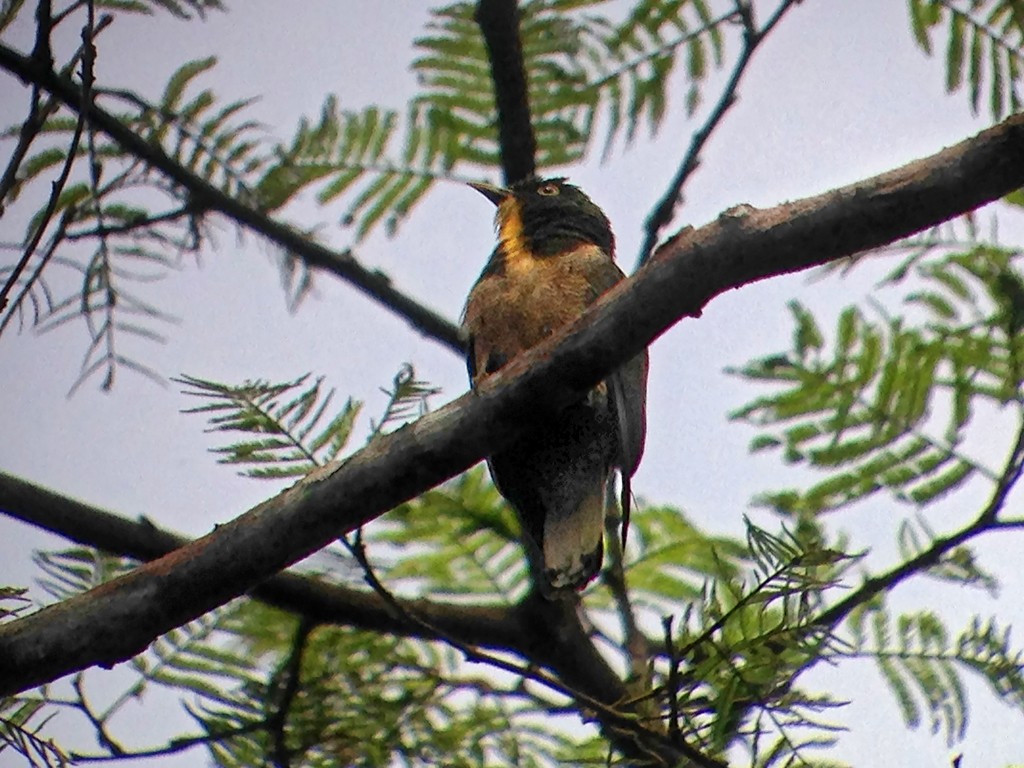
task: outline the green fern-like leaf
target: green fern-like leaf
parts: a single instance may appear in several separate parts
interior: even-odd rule
[[[987,80],[989,112],[994,119],[1001,119],[1008,112],[1017,112],[1020,107],[1021,65],[1024,61],[1024,29],[1016,0],[982,0],[978,2],[959,2],[955,0],[912,0],[909,4],[911,26],[918,45],[926,54],[931,55],[933,33],[944,26],[946,38],[946,88],[950,93],[966,87],[972,110],[977,113],[981,106],[983,90]]]
[[[1002,628],[993,620],[983,621],[976,617],[965,631],[957,638],[956,655],[959,662],[982,676],[1000,698],[1019,710],[1024,711],[1024,652],[1011,647],[1009,628]]]
[[[45,768],[60,768],[71,764],[69,758],[54,741],[42,735],[42,731],[51,716],[44,699],[29,694],[0,699],[0,756],[5,752],[12,752],[19,756],[24,763],[30,766],[45,766]]]
[[[143,285],[159,279],[180,266],[183,255],[197,251],[205,237],[201,209],[177,185],[169,185],[99,131],[79,146],[78,155],[90,154],[89,181],[80,181],[77,168],[56,203],[55,215],[38,250],[43,255],[22,278],[21,289],[1,322],[5,326],[31,311],[32,323],[45,332],[75,321],[85,324],[90,338],[73,391],[95,375],[107,390],[113,385],[117,370],[135,371],[162,383],[162,377],[137,358],[126,353],[120,337],[163,341],[161,324],[175,321],[144,293]],[[252,100],[238,100],[222,106],[210,90],[197,87],[202,75],[214,67],[214,58],[187,62],[170,77],[159,102],[152,104],[127,91],[96,89],[97,102],[117,115],[126,126],[159,146],[181,165],[227,193],[243,199],[251,197],[251,186],[267,158],[258,125],[242,116]],[[31,184],[44,184],[65,164],[69,135],[77,129],[78,120],[59,112],[48,117],[37,142],[41,146],[21,169],[12,194]],[[80,286],[55,295],[49,286],[68,282],[47,280],[50,272],[62,269],[80,273]],[[25,240],[31,239],[46,216],[42,208],[30,218]],[[205,7],[206,3],[184,3],[180,10]],[[89,246],[72,248],[71,242]]]
[[[409,364],[404,364],[393,380],[391,389],[381,389],[389,397],[381,417],[373,425],[373,435],[379,434],[387,429],[424,415],[428,412],[430,398],[440,393],[440,389],[432,386],[427,382],[416,378],[415,369]]]
[[[855,628],[853,646],[848,650],[841,650],[837,655],[870,656],[876,661],[883,678],[896,699],[908,727],[918,727],[927,711],[933,732],[942,731],[950,745],[963,739],[968,723],[969,708],[961,670],[980,674],[1002,699],[1018,708],[1024,707],[1024,670],[1022,652],[1011,649],[1008,631],[1001,630],[992,622],[984,623],[978,618],[954,641],[938,616],[928,611],[898,616],[894,625],[882,602],[876,602],[851,621],[855,627],[862,627],[866,617],[870,617],[873,630],[870,636]]]
[[[670,640],[675,658],[687,661],[685,680],[676,680],[676,705],[686,711],[686,722],[705,742],[720,748],[734,740],[742,723],[769,715],[786,740],[785,750],[796,753],[832,742],[836,726],[815,714],[836,707],[836,701],[802,692],[794,684],[797,673],[822,655],[835,640],[830,632],[809,624],[822,592],[835,584],[844,567],[841,556],[826,553],[817,543],[806,545],[789,533],[774,534],[748,523],[747,562],[755,565],[752,573],[747,564],[740,575],[707,581],[697,600],[691,603]],[[815,734],[808,742],[796,734],[800,731]],[[776,745],[768,752],[775,755],[780,748]],[[754,752],[760,752],[761,744],[754,743]],[[763,728],[754,731],[764,736]]]
[[[324,205],[344,196],[351,198],[341,218],[343,223],[356,225],[356,239],[363,238],[383,221],[391,234],[401,221],[424,196],[434,181],[447,175],[457,159],[458,145],[452,140],[451,128],[438,110],[414,104],[402,120],[396,111],[369,107],[360,112],[342,111],[334,97],[327,97],[317,122],[302,121],[289,147],[278,150],[278,161],[265,167],[255,190],[260,206],[269,211],[280,209],[310,185],[318,185],[317,199]]]
[[[675,69],[677,58],[684,56],[690,86],[686,104],[688,113],[692,113],[699,103],[701,83],[710,71],[709,63],[721,66],[724,48],[722,26],[733,18],[732,13],[714,18],[707,3],[676,0],[669,2],[646,0],[635,5],[626,19],[618,24],[608,24],[604,34],[594,27],[587,30],[593,43],[588,51],[596,64],[596,77],[588,84],[608,119],[609,130],[605,140],[606,154],[622,128],[628,145],[645,120],[652,135],[660,125],[668,99],[668,78]]]
[[[735,412],[732,417],[782,429],[759,437],[755,447],[760,451],[777,445],[788,462],[801,462],[827,472],[826,478],[802,492],[786,491],[762,495],[759,501],[789,515],[831,511],[888,488],[898,499],[928,500],[956,488],[972,475],[977,467],[957,458],[946,446],[922,436],[920,428],[929,411],[942,346],[894,321],[883,327],[869,322],[858,311],[848,310],[841,315],[836,332],[837,341],[828,358],[821,354],[825,341],[813,318],[802,308],[794,310],[797,321],[793,352],[770,356],[733,372],[752,380],[774,383],[782,389]],[[780,367],[778,360],[794,361]]]
[[[205,18],[207,12],[211,10],[222,11],[226,9],[223,3],[218,0],[97,0],[96,7],[134,13],[152,14],[161,10],[179,19],[189,19],[194,16]]]
[[[105,554],[89,548],[78,547],[52,552],[43,551],[34,553],[33,560],[42,573],[38,580],[40,585],[45,591],[58,600],[63,600],[86,591],[126,573],[135,566],[130,560]]]
[[[26,610],[31,604],[31,602],[26,596],[28,589],[8,586],[2,586],[0,589],[0,622],[14,618]]]
[[[751,445],[753,451],[779,450],[787,462],[805,464],[826,474],[806,490],[780,490],[762,494],[757,501],[787,515],[810,515],[835,510],[884,490],[898,500],[924,506],[957,491],[975,476],[995,477],[990,470],[956,450],[974,416],[976,401],[990,400],[1000,405],[1017,399],[1024,379],[1022,325],[1024,294],[1014,252],[981,245],[968,251],[954,252],[918,263],[913,271],[924,287],[906,293],[906,304],[926,313],[918,328],[896,317],[871,322],[860,310],[849,308],[839,316],[833,341],[828,344],[817,322],[804,307],[792,305],[795,324],[793,350],[770,355],[732,372],[752,381],[775,386],[775,391],[737,410],[732,416],[767,429]],[[940,436],[932,435],[939,403],[950,403],[950,415]]]
[[[647,600],[665,600],[675,604],[699,599],[703,582],[710,578],[734,578],[738,575],[746,550],[739,541],[725,537],[710,537],[695,528],[680,511],[670,508],[641,505],[632,515],[630,525],[630,537],[625,568],[630,589]],[[594,598],[595,602],[602,593],[595,593]],[[594,602],[595,606],[611,603]]]
[[[415,556],[384,565],[383,572],[389,583],[405,581],[427,591],[440,591],[452,595],[472,595],[497,597],[510,603],[528,588],[528,573],[524,554],[519,544],[519,527],[512,512],[480,468],[475,468],[449,483],[395,509],[367,530],[368,541],[416,552]]]
[[[220,456],[219,463],[239,465],[243,476],[266,479],[279,479],[304,476],[314,469],[336,458],[348,443],[361,404],[350,399],[334,416],[327,418],[327,412],[333,400],[334,390],[324,391],[322,377],[310,382],[310,373],[291,381],[272,383],[260,380],[231,385],[185,376],[174,381],[186,387],[185,394],[207,400],[207,404],[188,409],[184,412],[207,414],[211,431],[247,435],[252,437],[212,450]]]

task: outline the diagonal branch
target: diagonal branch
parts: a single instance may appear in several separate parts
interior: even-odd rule
[[[471,647],[516,652],[534,666],[550,668],[568,688],[577,691],[609,706],[626,698],[627,690],[593,646],[570,606],[552,605],[534,596],[513,607],[448,605],[423,599],[412,601],[348,588],[292,573],[278,573],[251,591],[249,596],[297,615],[308,626],[332,624],[431,640],[439,636]],[[189,543],[187,539],[157,528],[143,517],[137,523],[0,472],[0,512],[78,543],[142,561],[154,560]],[[621,732],[636,738],[638,724],[628,722],[628,715],[604,711],[603,721],[612,731],[611,739]],[[680,749],[657,739],[651,748],[667,753]],[[623,741],[622,748],[629,754],[632,741]]]
[[[519,13],[516,0],[479,0],[474,17],[481,30],[488,51],[496,104],[501,160],[505,182],[511,184],[535,175],[536,140],[532,125],[528,97],[528,86],[519,27]]]
[[[714,296],[765,278],[806,269],[904,237],[997,199],[1024,184],[1024,115],[1017,115],[955,146],[904,167],[828,193],[762,211],[746,206],[724,212],[715,223],[674,236],[644,268],[603,295],[579,320],[518,357],[470,393],[393,433],[382,435],[343,462],[325,467],[204,537],[111,582],[32,615],[0,625],[0,695],[17,691],[94,664],[109,666],[141,652],[154,638],[257,586],[262,581],[373,518],[466,469],[531,428],[538,429],[683,317],[697,317]]]
[[[0,512],[79,544],[144,562],[158,559],[190,543],[189,539],[156,527],[144,517],[136,521],[105,511],[0,471]],[[411,637],[423,637],[422,629],[398,616],[375,594],[329,583],[312,577],[286,572],[272,576],[249,593],[254,598],[317,624],[335,624]],[[516,648],[526,645],[513,612],[504,606],[451,606],[426,600],[400,601],[400,607],[415,611],[446,632],[474,645],[493,648]]]
[[[98,106],[93,100],[83,101],[82,89],[68,78],[7,46],[0,45],[0,66],[26,82],[47,91],[75,113],[83,113],[93,127],[103,132],[128,152],[159,171],[187,190],[197,209],[219,212],[298,257],[311,267],[327,271],[350,283],[405,320],[419,332],[460,353],[462,349],[458,326],[396,288],[387,276],[360,264],[349,250],[337,251],[315,242],[304,234],[220,190],[174,160],[160,147],[148,142],[123,123],[114,115]]]
[[[729,108],[736,103],[739,84],[758,46],[776,26],[783,16],[798,0],[783,0],[767,23],[758,31],[753,18],[753,10],[749,0],[736,0],[736,12],[743,24],[743,47],[717,103],[699,129],[695,132],[688,148],[667,190],[655,206],[645,222],[645,238],[640,250],[637,267],[642,265],[653,255],[661,230],[673,221],[676,207],[682,200],[682,189],[691,174],[696,171],[700,163],[700,154],[715,128],[719,125]]]
[[[1024,474],[1024,416],[1018,423],[1017,436],[991,497],[974,521],[950,535],[935,538],[929,546],[918,554],[883,573],[866,579],[863,584],[837,603],[825,610],[808,625],[811,627],[834,628],[858,607],[867,603],[878,594],[892,589],[907,579],[939,563],[943,556],[972,539],[987,532],[1011,526],[998,519],[1010,493]]]

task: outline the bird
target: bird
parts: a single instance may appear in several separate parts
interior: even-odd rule
[[[488,457],[487,464],[496,487],[516,512],[536,584],[546,598],[564,597],[583,589],[599,572],[603,563],[605,518],[614,512],[616,472],[619,477],[623,545],[631,507],[631,481],[643,453],[646,430],[646,392],[649,359],[645,350],[625,363],[545,426],[528,433]],[[469,378],[473,389],[524,350],[531,348],[562,327],[576,320],[590,304],[625,277],[614,261],[615,240],[607,215],[581,190],[564,179],[532,177],[505,188],[481,183],[469,184],[496,205],[495,221],[498,243],[469,294],[462,318]]]

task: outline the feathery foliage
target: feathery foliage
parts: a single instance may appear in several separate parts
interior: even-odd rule
[[[500,165],[490,66],[471,3],[459,2],[432,11],[423,35],[416,39],[411,65],[421,88],[405,105],[383,104],[343,109],[334,95],[326,96],[318,117],[301,119],[290,141],[271,138],[251,116],[250,97],[222,102],[198,81],[216,63],[213,57],[187,62],[169,77],[160,97],[152,102],[132,92],[93,85],[96,101],[196,179],[242,202],[258,214],[285,216],[289,205],[311,186],[326,215],[352,227],[352,240],[360,240],[382,225],[392,235],[438,180],[460,180]],[[14,320],[48,330],[84,321],[91,337],[73,390],[96,375],[110,389],[121,367],[158,381],[162,376],[141,360],[139,342],[164,340],[164,326],[176,318],[161,308],[145,285],[168,277],[210,242],[205,202],[89,126],[74,158],[66,157],[78,120],[51,98],[42,97],[36,112],[46,118],[1,202],[10,206],[28,186],[45,184],[67,161],[75,164],[32,268],[19,278],[18,295],[0,319],[4,328]],[[663,121],[676,80],[682,77],[686,112],[697,110],[706,78],[727,59],[728,28],[741,19],[737,7],[721,11],[705,0],[640,0],[624,13],[599,0],[531,0],[520,5],[520,25],[539,170],[563,167],[585,158],[599,142],[606,157],[620,139],[628,146],[645,126],[653,135]],[[946,81],[950,91],[966,87],[976,111],[987,87],[990,110],[995,117],[1018,109],[1023,45],[1021,17],[1014,0],[962,3],[951,0],[911,0],[910,17],[919,47],[931,54],[938,29],[947,37]],[[164,12],[183,20],[223,8],[217,0],[109,0],[96,6],[113,15]],[[295,253],[283,252],[278,259],[290,305],[295,306],[312,288],[312,275]],[[22,3],[7,3],[0,18],[0,31],[27,10]],[[15,143],[24,126],[14,125],[0,139]],[[65,58],[64,73],[72,74],[82,51]],[[42,222],[42,209],[31,218],[25,242]],[[70,10],[55,21],[55,26],[71,24],[78,15]],[[11,266],[0,264],[0,280],[11,277]],[[312,239],[319,226],[299,226]],[[77,285],[64,289],[75,272]],[[57,265],[71,272],[55,276]]]
[[[993,479],[995,473],[958,449],[980,404],[1002,407],[1021,400],[1024,287],[1014,251],[981,245],[927,259],[915,253],[888,276],[886,284],[901,282],[912,271],[921,284],[905,296],[906,311],[919,313],[922,320],[912,324],[904,317],[889,317],[877,306],[878,321],[853,306],[841,312],[830,349],[814,317],[797,301],[789,305],[795,320],[792,349],[763,357],[731,373],[777,388],[733,413],[733,417],[770,429],[754,439],[751,450],[781,450],[787,463],[803,463],[827,475],[805,491],[789,489],[765,494],[758,502],[784,514],[802,516],[834,511],[884,490],[897,500],[921,506],[957,490],[975,475]]]
[[[462,168],[497,168],[499,163],[489,62],[468,2],[436,10],[411,62],[422,89],[404,108],[379,105],[343,110],[334,96],[327,96],[317,119],[302,119],[289,143],[275,143],[251,116],[251,97],[222,102],[198,80],[216,64],[213,57],[187,62],[169,77],[159,98],[151,102],[130,91],[93,86],[96,101],[192,177],[265,214],[282,215],[301,192],[315,185],[317,202],[326,209],[340,202],[344,206],[337,219],[354,227],[354,240],[362,239],[383,223],[391,235],[437,180],[459,179]],[[125,368],[157,381],[162,379],[120,340],[163,342],[163,325],[177,320],[154,301],[146,285],[165,279],[210,243],[205,202],[90,126],[73,159],[67,153],[79,121],[53,99],[43,99],[38,112],[46,117],[3,202],[11,205],[29,187],[42,185],[67,163],[73,164],[69,183],[62,193],[32,268],[19,278],[17,296],[0,320],[5,328],[14,320],[48,331],[84,320],[91,338],[74,389],[98,374],[105,389],[113,386],[117,369]],[[643,122],[654,132],[665,114],[671,75],[680,56],[686,56],[688,110],[697,106],[700,83],[725,54],[722,27],[733,15],[714,17],[704,0],[641,3],[622,21],[603,15],[603,3],[537,0],[522,5],[521,24],[540,169],[564,166],[580,160],[589,150],[595,124],[606,122],[605,153],[623,132],[629,142]],[[203,2],[109,2],[100,5],[115,14],[163,11],[184,19],[222,6]],[[312,288],[312,275],[292,253],[281,253],[278,263],[293,307]],[[25,244],[45,222],[42,208],[30,219]],[[24,129],[15,124],[0,139],[13,143]],[[7,23],[19,13],[20,3],[5,7]],[[11,277],[12,267],[0,264],[0,280]],[[53,274],[52,266],[63,266],[69,277]],[[74,14],[66,14],[56,23],[67,24]],[[64,289],[75,272],[78,284]]]
[[[0,329],[30,316],[32,325],[42,333],[83,321],[91,338],[72,391],[96,374],[102,374],[102,388],[111,389],[117,369],[126,368],[160,382],[162,376],[123,350],[125,341],[164,342],[161,326],[177,320],[150,299],[155,285],[183,267],[185,256],[197,254],[206,237],[203,206],[185,188],[154,175],[145,159],[132,156],[104,133],[88,128],[88,140],[69,158],[70,139],[78,129],[78,120],[61,112],[52,98],[39,108],[47,116],[39,134],[40,149],[30,152],[12,180],[7,202],[15,201],[28,186],[45,184],[50,173],[68,164],[88,169],[75,174],[56,200],[51,223],[42,209],[30,218],[22,243],[23,247],[42,235],[34,266],[21,277],[14,299],[0,318]],[[170,78],[158,102],[151,104],[128,91],[96,89],[98,103],[116,108],[118,120],[189,172],[228,195],[245,199],[252,195],[248,180],[265,162],[259,142],[260,127],[253,121],[237,119],[253,100],[247,98],[220,105],[210,89],[196,89],[196,79],[213,67],[216,59],[210,58],[183,64]],[[20,134],[20,127],[9,127],[1,137],[10,141]],[[0,279],[10,279],[12,267],[0,266]],[[63,267],[65,274],[51,275],[50,264]]]
[[[323,388],[323,376],[311,381],[308,373],[288,382],[247,381],[240,385],[231,385],[184,375],[174,381],[186,387],[184,394],[206,400],[206,404],[187,409],[185,413],[206,414],[210,425],[207,431],[255,436],[213,449],[220,463],[238,465],[242,476],[274,480],[304,476],[316,468],[337,459],[348,444],[363,403],[350,399],[335,413],[330,413],[336,390]],[[372,425],[371,436],[381,433],[386,428],[424,414],[429,398],[440,391],[415,378],[413,367],[406,364],[394,378],[392,390],[383,390],[388,397],[381,419]]]
[[[946,37],[946,89],[952,93],[966,87],[972,110],[978,113],[986,88],[989,113],[995,120],[1020,110],[1021,105],[1020,82],[1024,59],[1024,14],[1017,0],[974,0],[970,2],[957,0],[910,0],[909,7],[912,28],[918,45],[928,55],[932,55],[937,29],[942,29]]]
[[[367,540],[386,551],[401,552],[405,554],[381,570],[381,576],[391,585],[465,597],[488,598],[511,604],[529,588],[529,576],[519,538],[519,526],[511,510],[479,466],[447,484],[398,507],[373,524],[367,531]]]
[[[827,695],[801,690],[795,678],[805,669],[816,663],[836,640],[828,629],[814,626],[813,619],[825,591],[838,583],[850,560],[840,553],[805,543],[786,531],[777,536],[748,522],[745,554],[750,562],[738,575],[706,580],[699,600],[688,604],[675,628],[672,618],[663,619],[667,657],[659,662],[661,715],[711,754],[718,754],[733,745],[744,745],[759,760],[811,761],[810,752],[833,745],[838,725],[821,715],[841,705]],[[745,734],[748,724],[764,719],[769,724],[755,729],[756,738],[748,739]],[[769,749],[762,743],[773,729],[779,740]],[[761,755],[767,748],[771,759]]]
[[[324,391],[322,376],[310,383],[310,373],[288,382],[248,381],[240,385],[228,385],[185,375],[174,381],[187,387],[184,394],[208,400],[206,404],[187,409],[185,413],[208,414],[209,431],[255,436],[211,450],[220,456],[218,463],[238,465],[243,476],[272,480],[304,476],[315,468],[335,459],[347,444],[362,405],[350,398],[338,412],[327,417],[334,398],[334,389]]]
[[[835,332],[828,338],[811,312],[796,302],[789,305],[795,322],[791,349],[761,358],[731,372],[770,390],[732,415],[764,429],[751,443],[751,451],[777,450],[785,462],[801,464],[826,477],[807,488],[762,493],[755,501],[798,522],[798,530],[817,535],[825,530],[821,516],[883,492],[917,510],[898,527],[897,544],[901,564],[918,563],[914,570],[893,569],[885,578],[882,594],[910,574],[928,575],[958,585],[997,589],[996,579],[985,571],[968,545],[936,535],[923,512],[976,478],[993,484],[993,500],[1005,498],[1019,477],[1020,442],[1011,450],[1006,469],[1000,473],[971,458],[966,449],[979,413],[1012,411],[1020,429],[1022,406],[1021,332],[1024,303],[1019,252],[989,244],[958,243],[953,230],[932,233],[889,249],[907,254],[878,285],[883,289],[900,289],[904,314],[893,316],[875,299],[870,302],[875,320],[854,305],[840,311]],[[964,739],[969,716],[963,672],[978,674],[1009,705],[1020,708],[1024,677],[1021,652],[1011,647],[1008,633],[976,616],[961,635],[953,637],[938,614],[927,610],[892,619],[872,588],[853,607],[841,631],[806,664],[872,658],[911,728],[927,722],[951,744]],[[983,530],[998,525],[999,506],[992,501],[965,530]]]
[[[919,727],[926,716],[934,733],[942,732],[950,745],[964,738],[968,722],[968,708],[965,686],[961,672],[972,672],[986,681],[997,696],[1014,708],[1024,711],[1024,652],[1012,648],[1008,629],[1002,628],[994,621],[974,617],[968,627],[954,638],[938,615],[930,611],[902,615],[893,620],[882,602],[877,601],[864,606],[853,614],[849,625],[853,639],[851,646],[840,649],[836,656],[849,658],[868,657],[873,659],[897,702],[908,727]]]
[[[733,417],[759,427],[751,448],[809,468],[819,478],[808,488],[771,491],[757,501],[794,522],[776,534],[749,522],[746,541],[708,534],[673,507],[637,505],[620,575],[609,570],[583,594],[580,615],[616,669],[628,669],[633,701],[617,702],[641,724],[719,756],[744,748],[755,766],[822,764],[844,726],[836,697],[809,689],[802,676],[822,664],[875,662],[911,728],[926,722],[952,744],[964,737],[968,725],[967,674],[979,676],[1005,704],[1024,711],[1024,659],[1002,624],[975,616],[958,636],[928,609],[890,617],[883,598],[905,578],[918,574],[993,591],[997,584],[966,543],[949,548],[924,514],[942,500],[988,481],[1004,499],[1021,473],[998,472],[972,457],[970,441],[981,411],[1023,412],[1024,283],[1016,250],[972,242],[951,248],[915,247],[880,287],[904,292],[896,315],[871,302],[843,310],[831,335],[806,306],[793,301],[793,347],[733,371],[764,389]],[[76,387],[98,375],[108,390],[121,367],[160,380],[121,340],[160,341],[171,318],[146,288],[177,270],[211,243],[211,195],[221,193],[244,206],[252,220],[285,222],[296,202],[311,200],[356,243],[381,229],[391,236],[438,181],[464,180],[500,167],[492,73],[471,2],[434,9],[410,59],[419,89],[406,103],[350,107],[328,94],[317,116],[301,119],[290,138],[274,137],[253,118],[253,98],[222,99],[202,83],[217,63],[213,57],[182,63],[152,99],[89,82],[92,98],[176,168],[178,180],[155,168],[152,155],[130,152],[42,92],[25,123],[4,130],[0,142],[26,151],[4,183],[4,207],[41,192],[66,168],[71,173],[50,214],[29,215],[21,249],[40,238],[0,326],[16,321],[46,332],[82,321],[90,338]],[[448,644],[312,623],[244,597],[160,638],[124,668],[131,679],[115,699],[99,709],[87,694],[86,674],[0,703],[0,746],[39,766],[136,754],[118,739],[130,704],[158,692],[178,699],[198,730],[137,753],[158,756],[202,746],[216,765],[494,765],[608,764],[619,759],[596,729],[561,730],[551,724],[590,715],[586,704],[551,690],[531,667],[500,671]],[[687,115],[699,109],[707,79],[725,60],[747,6],[691,0],[638,0],[627,8],[593,0],[525,0],[518,8],[539,170],[570,166],[597,150],[607,155],[660,128],[678,89]],[[516,517],[479,467],[383,516],[358,534],[364,562],[332,547],[313,564],[324,584],[377,582],[383,591],[452,605],[515,606],[531,589]],[[289,381],[228,384],[187,376],[177,379],[225,443],[212,451],[247,477],[285,481],[344,457],[362,407],[308,374]],[[911,27],[924,53],[944,46],[946,88],[967,91],[972,109],[999,116],[1019,109],[1024,20],[1017,0],[910,0]],[[868,499],[894,499],[912,510],[897,532],[898,566],[849,590],[853,563],[830,514]],[[63,600],[129,571],[131,561],[82,547],[36,555],[43,590]],[[395,376],[368,440],[423,413],[436,391],[407,365]],[[222,7],[218,0],[98,0],[102,11],[193,18]],[[98,752],[68,755],[41,733],[57,712],[77,715],[96,732]],[[310,290],[313,273],[295,253],[278,258],[292,305]],[[85,47],[57,52],[61,74],[83,84]],[[12,620],[25,608],[21,590],[0,590],[0,620]],[[0,7],[0,34],[29,11],[16,0]],[[87,4],[71,3],[54,21],[58,28],[84,16]],[[325,228],[309,222],[293,227],[313,241]],[[0,266],[0,280],[14,275],[14,264]]]
[[[41,737],[39,733],[49,718],[44,708],[46,703],[43,699],[30,696],[19,696],[0,700],[0,757],[6,752],[18,755],[30,768],[61,768],[69,764],[68,758],[52,740]]]

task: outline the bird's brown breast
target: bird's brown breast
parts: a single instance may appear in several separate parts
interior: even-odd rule
[[[465,324],[473,343],[474,381],[499,367],[522,351],[537,344],[558,328],[573,321],[602,293],[623,277],[607,253],[593,245],[583,245],[567,254],[539,258],[523,251],[507,255],[497,269],[488,270],[471,291],[465,311]]]

